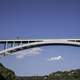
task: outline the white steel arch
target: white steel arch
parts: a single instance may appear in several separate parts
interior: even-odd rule
[[[54,45],[64,45],[75,46],[80,47],[80,39],[29,39],[25,40],[0,40],[0,44],[3,44],[4,45],[4,49],[0,51],[0,55],[3,56],[7,55],[8,54],[12,54],[10,53],[16,52],[22,50],[31,48],[41,46]],[[9,46],[10,46],[10,47],[9,48]]]

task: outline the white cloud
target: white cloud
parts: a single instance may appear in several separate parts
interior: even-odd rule
[[[20,58],[20,59],[25,57],[26,56],[33,56],[41,54],[42,49],[40,48],[34,48],[26,50],[25,50],[18,52],[14,53],[16,54],[16,58]]]
[[[58,56],[56,57],[52,57],[48,58],[48,61],[57,61],[62,59],[62,56]]]

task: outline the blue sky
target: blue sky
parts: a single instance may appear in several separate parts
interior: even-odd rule
[[[16,37],[19,37],[24,39],[43,38],[80,38],[80,1],[78,0],[0,0],[0,39],[16,39]],[[5,66],[15,71],[17,75],[34,75],[38,74],[41,75],[46,74],[59,70],[67,70],[75,68],[80,68],[80,62],[79,64],[80,58],[80,48],[75,47],[55,46],[50,46],[46,47],[42,47],[35,50],[31,50],[37,53],[34,57],[31,52],[27,51],[20,52],[20,54],[23,53],[25,53],[26,55],[21,58],[17,57],[18,56],[17,54],[12,56],[7,56],[1,59],[0,60]],[[50,61],[48,60],[52,57],[58,57],[61,56],[61,59],[57,60]],[[28,52],[32,55],[28,56],[26,53],[27,52]]]

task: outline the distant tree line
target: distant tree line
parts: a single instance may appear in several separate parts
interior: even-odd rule
[[[48,75],[42,76],[27,76],[23,77],[25,76],[21,77],[16,76],[14,72],[7,68],[5,68],[0,62],[0,80],[80,80],[80,69],[73,70],[67,71],[60,71],[54,72]]]

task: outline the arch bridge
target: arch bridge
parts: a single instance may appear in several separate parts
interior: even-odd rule
[[[53,45],[66,45],[71,46],[80,47],[80,39],[27,39],[25,40],[21,39],[17,39],[15,40],[0,40],[0,47],[1,51],[0,49],[0,55],[1,57],[6,55],[13,54],[11,53],[16,52],[22,50],[31,48],[36,47],[44,46]]]

